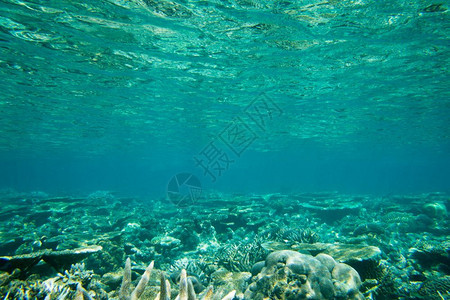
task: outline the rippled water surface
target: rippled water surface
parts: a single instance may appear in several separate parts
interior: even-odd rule
[[[237,291],[237,299],[260,299],[267,297],[363,298],[372,299],[449,299],[450,121],[450,34],[449,1],[421,0],[210,0],[47,0],[0,0],[0,299],[80,299],[82,285],[94,299],[127,299],[133,265],[133,280],[144,273],[138,287],[150,299],[165,286],[164,271],[173,287],[195,284],[197,293],[207,287],[214,287],[214,300]],[[152,260],[161,277],[161,289],[145,269]],[[317,259],[291,251],[268,256],[269,252],[288,249],[319,255]],[[80,264],[71,264],[93,253]]]
[[[20,1],[1,1],[0,8],[0,133],[0,151],[28,156],[68,153],[78,156],[102,155],[113,152],[130,153],[137,157],[180,149],[200,149],[223,130],[234,117],[239,116],[251,101],[263,93],[279,106],[282,113],[251,148],[257,152],[276,151],[306,147],[351,153],[358,151],[416,150],[445,155],[449,150],[450,107],[449,94],[449,15],[447,5],[428,1],[205,1]]]

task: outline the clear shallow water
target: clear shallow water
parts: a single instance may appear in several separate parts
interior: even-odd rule
[[[2,1],[0,7],[0,143],[0,187],[61,192],[88,192],[101,189],[162,195],[170,176],[182,171],[195,173],[207,187],[230,191],[329,190],[380,193],[435,191],[448,191],[450,179],[449,140],[450,117],[448,28],[449,22],[447,7],[428,1],[391,1],[387,4],[376,1],[92,1],[85,3],[74,3],[70,1]],[[246,119],[245,108],[262,93],[268,96],[281,110],[262,131],[255,130],[257,137],[240,157],[229,155],[234,161],[214,184],[193,159],[237,117]]]

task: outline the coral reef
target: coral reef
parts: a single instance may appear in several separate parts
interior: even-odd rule
[[[119,291],[119,300],[135,300],[140,298],[149,280],[154,265],[154,261],[148,266],[134,290],[131,289],[131,260],[128,258],[125,265],[123,278],[121,287]],[[195,292],[192,281],[188,278],[185,270],[183,268],[179,280],[179,291],[176,300],[194,300],[198,299]],[[157,300],[171,300],[171,293],[170,282],[165,277],[164,273],[160,272],[160,290],[154,299]],[[200,299],[203,300],[208,300],[213,299],[213,290],[211,286]],[[237,291],[232,291],[221,300],[232,300]],[[82,293],[79,290],[78,293]]]
[[[416,242],[415,247],[410,248],[409,251],[411,259],[412,259],[419,264],[421,268],[432,269],[434,268],[441,269],[448,274],[450,271],[450,241],[444,241],[440,242],[436,241],[429,241],[424,239]]]
[[[433,203],[428,203],[424,204],[422,208],[424,213],[425,214],[431,218],[438,220],[442,220],[446,218],[448,214],[447,209],[444,203],[440,202],[431,202]]]
[[[330,223],[337,221],[346,216],[358,214],[367,199],[363,197],[351,197],[344,195],[340,195],[336,193],[315,193],[311,194],[305,194],[294,196],[299,200],[301,200],[299,204],[303,209],[309,210],[315,214],[325,222]]]
[[[134,300],[139,299],[143,292],[150,278],[150,275],[152,271],[154,266],[154,262],[151,262],[145,271],[141,278],[139,282],[133,291],[131,291],[131,262],[130,258],[127,258],[125,266],[124,271],[123,279],[121,287],[119,291],[119,300]],[[166,288],[161,290],[164,296]],[[163,277],[162,280],[165,284],[165,280]]]
[[[218,291],[215,294],[215,298],[219,298],[223,297],[231,291],[236,290],[234,291],[239,291],[239,294],[246,289],[250,280],[252,276],[249,272],[230,272],[224,268],[220,268],[211,275],[214,288],[215,291]]]
[[[196,293],[202,292],[213,280],[213,273],[218,270],[219,267],[213,258],[209,259],[201,258],[187,258],[185,257],[175,261],[170,267],[168,271],[173,282],[178,282],[182,270],[185,269],[189,278],[190,278],[193,284]]]
[[[27,273],[28,271],[42,260],[58,270],[63,270],[68,268],[73,264],[80,261],[90,255],[98,252],[102,250],[102,246],[91,246],[89,247],[79,248],[77,249],[56,251],[48,250],[43,250],[34,253],[0,257],[0,270],[9,272],[10,273],[19,268],[22,272]]]
[[[216,259],[219,265],[222,265],[230,271],[234,271],[238,272],[245,271],[250,271],[253,265],[258,261],[264,259],[267,254],[267,252],[262,246],[260,238],[256,238],[252,241],[242,241],[242,242],[224,246],[219,249],[216,255]]]
[[[90,270],[86,270],[84,264],[76,264],[71,266],[70,270],[66,270],[64,274],[58,273],[56,277],[51,277],[45,280],[37,279],[35,275],[30,276],[27,280],[21,280],[14,278],[14,274],[10,275],[8,282],[1,284],[2,288],[6,288],[6,294],[5,299],[68,299],[75,298],[78,289],[85,294],[84,299],[91,299],[89,294],[85,290],[81,288],[81,285],[89,286],[92,291],[96,296],[96,299],[108,299],[107,294],[97,285],[99,284],[97,276]]]
[[[280,242],[291,243],[315,243],[319,242],[320,238],[318,234],[309,228],[304,229],[294,228],[290,228],[276,227],[261,235],[266,239]]]
[[[358,273],[351,267],[345,264],[336,262],[331,256],[324,254],[320,254],[315,257],[290,250],[280,250],[272,253],[267,256],[264,267],[257,275],[253,277],[252,282],[245,293],[245,299],[262,299],[267,296],[273,299],[365,299],[359,291],[361,283]]]
[[[364,281],[363,288],[362,286],[361,290],[364,294],[369,296],[378,300],[383,300],[394,299],[399,296],[399,287],[396,282],[394,275],[385,262],[379,261],[369,260],[364,262],[360,266],[361,271],[359,273]]]
[[[421,286],[419,290],[418,289],[418,294],[425,299],[434,300],[448,299],[450,296],[450,276],[445,276],[443,277],[433,278],[425,281]]]
[[[242,299],[251,282],[253,289],[262,289],[272,295],[298,295],[309,275],[298,274],[286,267],[279,269],[293,276],[283,275],[286,281],[275,281],[276,276],[267,272],[267,281],[255,280],[266,271],[266,257],[271,251],[294,250],[317,260],[325,266],[329,262],[318,258],[325,254],[334,258],[336,264],[343,263],[352,267],[359,274],[362,284],[359,291],[369,298],[378,300],[402,298],[415,299],[430,299],[446,295],[445,284],[449,271],[448,221],[442,205],[449,207],[449,195],[438,193],[406,196],[402,195],[379,197],[346,195],[335,193],[313,193],[246,195],[207,194],[192,207],[177,208],[166,202],[119,197],[113,193],[101,191],[85,197],[53,197],[41,192],[25,194],[4,193],[0,210],[0,255],[0,297],[10,299],[49,299],[81,297],[99,300],[118,299],[123,276],[122,271],[124,258],[130,258],[132,278],[144,273],[150,260],[156,263],[140,299],[154,299],[160,291],[161,272],[171,286],[172,298],[179,293],[179,283],[184,269],[197,297],[202,298],[214,287],[211,298],[220,299],[236,289],[235,299]],[[343,293],[356,283],[343,279],[349,270],[342,267],[342,273],[329,271],[329,277],[336,282],[332,293]],[[104,250],[85,255],[73,253],[87,245],[98,245]],[[131,297],[131,287],[123,297]],[[434,281],[439,293],[432,292]],[[73,264],[83,259],[82,264]]]

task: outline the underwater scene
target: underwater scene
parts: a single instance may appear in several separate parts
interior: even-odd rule
[[[407,0],[102,0],[80,1],[56,0],[0,0],[0,299],[95,300],[175,300],[418,299],[450,299],[450,17],[448,1]]]

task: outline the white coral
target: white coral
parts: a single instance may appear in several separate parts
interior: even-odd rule
[[[149,280],[154,264],[152,261],[145,271],[135,289],[131,292],[131,262],[129,258],[126,261],[122,283],[119,293],[119,300],[136,300],[140,298]],[[187,276],[185,268],[181,272],[179,287],[179,293],[175,300],[196,300],[198,299],[195,293],[193,285],[191,281]],[[171,290],[169,281],[165,279],[164,273],[161,271],[160,284],[160,291],[154,300],[170,300]],[[212,287],[210,287],[201,300],[208,300],[212,299],[213,293]],[[221,300],[230,300],[235,297],[236,291],[232,291]],[[83,291],[81,285],[77,290],[77,296],[82,297]],[[79,300],[84,298],[75,298]]]

